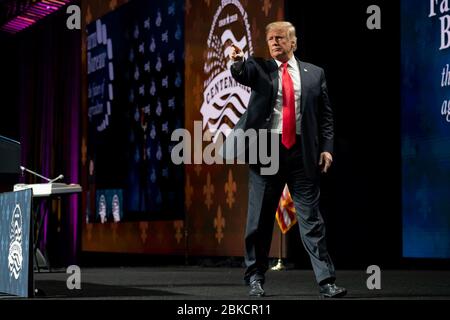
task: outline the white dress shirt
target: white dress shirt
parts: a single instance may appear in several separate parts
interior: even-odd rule
[[[300,110],[301,88],[300,69],[295,56],[292,56],[288,63],[287,69],[292,79],[294,87],[295,97],[296,130],[296,134],[299,135],[300,131],[301,115]],[[282,88],[282,80],[283,70],[281,66],[283,63],[275,59],[276,64],[277,63],[279,72],[278,81],[278,90],[275,104],[271,119],[271,123],[270,127],[271,131],[277,133],[282,134],[282,109],[283,105]]]

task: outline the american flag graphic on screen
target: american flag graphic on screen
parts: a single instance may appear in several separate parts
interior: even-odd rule
[[[183,216],[183,167],[174,165],[171,160],[171,151],[175,143],[171,141],[171,132],[184,126],[184,0],[156,1],[134,0],[120,7],[111,13],[88,25],[88,34],[102,34],[106,40],[103,51],[98,50],[91,54],[92,68],[95,72],[89,74],[89,86],[100,90],[95,90],[96,98],[90,104],[90,157],[95,163],[96,190],[123,190],[124,220],[161,219],[169,219]],[[113,85],[113,94],[108,94],[108,83]],[[105,66],[96,62],[105,57]],[[114,74],[114,81],[109,80]],[[110,64],[108,58],[113,58]]]

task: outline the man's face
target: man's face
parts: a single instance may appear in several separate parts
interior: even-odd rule
[[[283,62],[287,61],[291,58],[293,54],[293,50],[294,46],[293,41],[288,39],[287,29],[281,28],[279,29],[271,29],[267,34],[266,38],[270,54],[273,58]]]

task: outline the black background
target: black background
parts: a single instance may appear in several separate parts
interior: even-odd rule
[[[337,268],[356,267],[366,267],[371,264],[378,264],[381,268],[398,265],[401,261],[401,192],[400,129],[400,1],[286,1],[286,19],[296,25],[298,38],[298,48],[295,54],[302,60],[318,65],[325,69],[330,97],[335,116],[335,152],[333,166],[329,174],[323,177],[321,207],[327,227],[327,239],[329,250]],[[298,239],[298,232],[296,227],[294,232],[288,236],[289,253],[295,262],[305,266],[310,262]],[[369,30],[365,24],[370,15],[366,13],[368,6],[376,4],[381,8],[381,30]]]
[[[0,135],[19,141],[19,113],[17,105],[17,86],[16,88],[17,79],[15,69],[15,64],[17,63],[14,58],[15,48],[14,43],[11,38],[0,32]],[[0,192],[7,192],[12,190],[11,186],[15,183],[17,183],[18,175],[14,174],[0,174]],[[0,154],[0,162],[5,155]]]

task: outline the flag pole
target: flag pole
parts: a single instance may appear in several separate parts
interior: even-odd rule
[[[285,267],[283,263],[282,256],[282,252],[283,238],[284,236],[280,228],[279,246],[279,258],[277,263],[273,268],[272,266],[271,270],[276,271],[280,271],[285,269]]]

